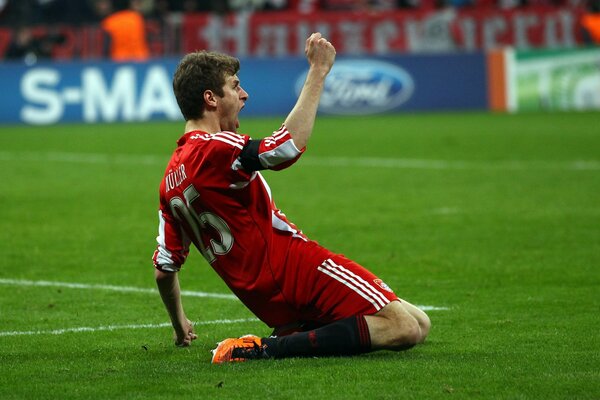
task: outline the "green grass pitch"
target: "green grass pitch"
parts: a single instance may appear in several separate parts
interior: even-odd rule
[[[212,366],[209,351],[219,339],[250,333],[266,336],[271,331],[253,317],[238,301],[225,298],[184,296],[188,316],[196,322],[199,338],[188,350],[173,347],[167,315],[154,288],[151,260],[157,229],[157,188],[167,160],[183,128],[181,123],[66,125],[43,127],[5,126],[0,128],[0,399],[155,399],[208,398],[239,399],[455,399],[600,399],[600,113],[521,114],[511,115],[459,113],[340,118],[320,116],[307,152],[295,166],[282,172],[265,172],[279,206],[308,236],[370,268],[390,285],[399,296],[420,305],[444,308],[428,311],[434,325],[427,343],[402,354],[383,351],[351,358],[293,359]],[[183,289],[196,292],[229,293],[226,287],[195,252],[180,275]],[[259,138],[280,127],[281,119],[243,119],[241,131]]]

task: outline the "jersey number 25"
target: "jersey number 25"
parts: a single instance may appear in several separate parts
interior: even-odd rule
[[[183,224],[187,225],[190,231],[193,235],[192,241],[197,245],[199,250],[207,261],[212,264],[216,259],[216,255],[225,255],[230,251],[234,243],[234,239],[230,229],[226,222],[219,216],[211,212],[196,213],[191,204],[200,196],[197,190],[193,185],[189,185],[183,192],[184,198],[174,197],[170,200],[170,207],[173,215]],[[208,247],[203,244],[201,233],[212,227],[219,234],[219,241],[211,238]]]

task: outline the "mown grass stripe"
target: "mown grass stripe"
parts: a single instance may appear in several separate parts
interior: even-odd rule
[[[600,161],[594,160],[570,160],[564,161],[542,160],[507,160],[485,161],[445,160],[372,157],[329,157],[305,156],[301,158],[303,164],[309,166],[344,167],[356,167],[398,169],[447,170],[507,170],[511,171],[528,170],[600,171]],[[148,155],[87,153],[57,152],[18,152],[0,151],[0,161],[56,162],[90,164],[158,165],[166,165],[169,156]]]

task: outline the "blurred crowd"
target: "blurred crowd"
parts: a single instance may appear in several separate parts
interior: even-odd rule
[[[564,6],[583,6],[590,2],[597,4],[600,0],[134,0],[134,7],[148,19],[165,19],[174,14],[197,12],[226,13],[231,12],[293,10],[303,13],[308,13],[320,10],[377,10],[382,11],[400,8],[438,8],[447,6],[458,7],[488,7],[509,8],[533,5]],[[9,26],[64,23],[71,24],[82,24],[100,22],[109,14],[116,10],[129,7],[130,0],[0,0],[0,25]]]
[[[384,12],[395,9],[422,10],[436,10],[437,15],[455,14],[458,8],[514,9],[520,7],[536,6],[575,7],[586,10],[579,21],[584,43],[600,45],[600,0],[0,0],[0,39],[3,32],[10,45],[0,50],[0,58],[28,60],[34,63],[36,59],[53,58],[53,50],[65,41],[64,35],[60,34],[61,27],[97,27],[102,34],[101,55],[116,60],[146,60],[151,52],[147,38],[147,25],[150,21],[161,26],[181,25],[182,16],[186,13],[215,13],[219,14],[263,11],[261,12],[293,11],[305,14],[320,11],[375,11]]]

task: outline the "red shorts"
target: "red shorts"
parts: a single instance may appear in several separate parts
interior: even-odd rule
[[[299,330],[309,329],[356,315],[368,315],[376,313],[386,305],[398,298],[384,282],[365,268],[342,255],[333,253],[315,242],[295,238],[290,241],[285,266],[275,278],[281,291],[282,300],[290,306],[290,312],[286,313],[279,309],[276,317],[275,332],[280,335]],[[273,320],[273,315],[268,316],[270,309],[253,310],[258,317],[264,320]],[[260,314],[268,318],[263,319]]]

